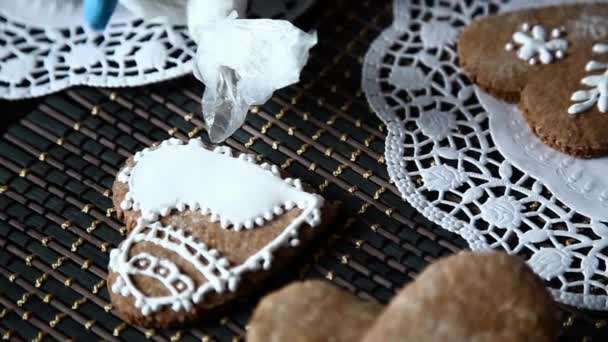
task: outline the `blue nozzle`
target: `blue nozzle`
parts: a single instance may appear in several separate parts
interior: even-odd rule
[[[99,31],[104,30],[109,22],[112,15],[118,3],[118,0],[84,0],[84,18],[88,25],[95,30]]]

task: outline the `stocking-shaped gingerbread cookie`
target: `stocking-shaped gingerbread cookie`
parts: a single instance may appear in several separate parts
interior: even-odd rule
[[[474,82],[485,90],[505,100],[518,103],[528,123],[537,136],[546,144],[570,155],[586,158],[604,156],[608,152],[608,63],[608,25],[608,4],[582,4],[541,8],[487,17],[473,23],[461,34],[458,45],[460,64]]]
[[[119,216],[123,218],[128,229],[127,239],[110,256],[108,285],[114,306],[125,320],[148,326],[158,327],[193,321],[208,311],[221,307],[255,288],[270,274],[281,268],[320,232],[326,211],[323,198],[305,191],[300,181],[295,179],[282,179],[276,166],[265,164],[258,165],[254,156],[244,154],[234,155],[230,148],[220,147],[210,150],[199,140],[192,140],[187,143],[172,139],[136,154],[121,171],[113,188],[115,205]]]

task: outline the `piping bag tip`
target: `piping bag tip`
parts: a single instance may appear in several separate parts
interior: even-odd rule
[[[202,100],[203,114],[210,138],[213,143],[221,143],[233,134],[244,122],[251,106],[265,104],[277,90],[299,82],[301,71],[308,61],[310,49],[318,43],[317,32],[306,33],[285,20],[255,19],[239,19],[231,15],[198,28],[198,48],[194,63],[194,76],[206,85]]]

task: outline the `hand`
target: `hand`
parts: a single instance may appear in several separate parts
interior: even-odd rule
[[[88,25],[94,29],[100,31],[104,29],[107,25],[117,5],[118,0],[84,0],[84,18]]]

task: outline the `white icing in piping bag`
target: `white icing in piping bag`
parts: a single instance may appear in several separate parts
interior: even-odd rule
[[[245,5],[243,0],[189,0],[189,30],[199,46],[194,63],[194,74],[206,87],[202,100],[203,114],[211,140],[216,143],[222,142],[235,132],[244,122],[250,106],[262,104],[269,100],[275,90],[297,83],[302,69],[307,62],[310,49],[318,42],[316,33],[305,33],[287,21],[263,19],[238,19],[239,12],[233,11],[228,15],[215,20],[207,15],[197,18],[197,12],[212,8],[214,13],[220,16],[230,7],[225,5],[230,2],[235,9]]]

